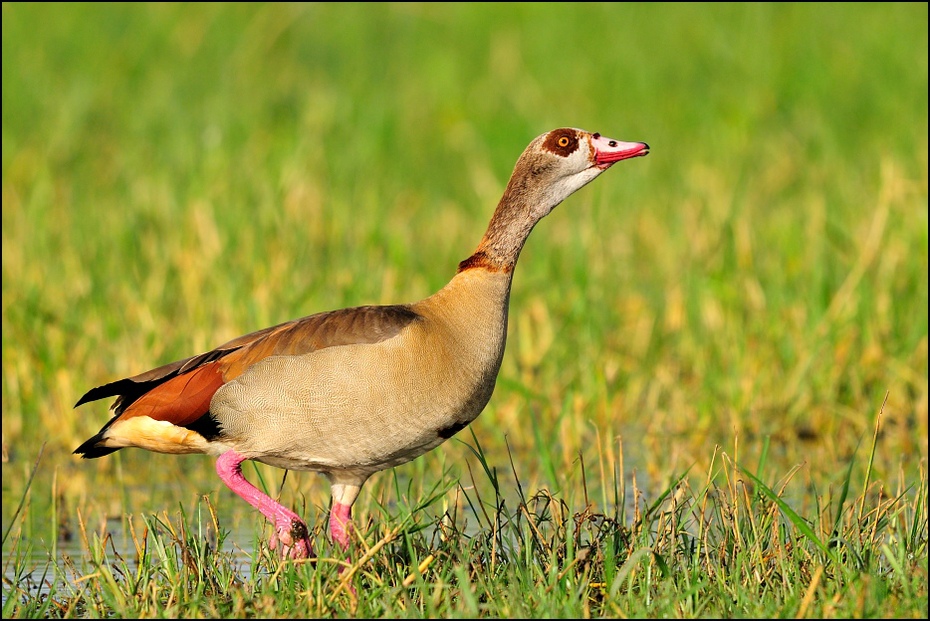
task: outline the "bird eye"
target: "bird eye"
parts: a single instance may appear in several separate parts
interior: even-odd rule
[[[561,136],[558,141],[558,145],[561,147],[567,147],[570,143],[570,139],[566,136]]]

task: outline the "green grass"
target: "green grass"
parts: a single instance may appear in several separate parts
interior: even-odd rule
[[[507,5],[2,5],[3,520],[4,616],[809,616],[927,617],[927,165],[927,4],[511,4]],[[70,453],[108,419],[103,404],[71,408],[86,389],[217,345],[239,334],[306,314],[349,305],[414,301],[440,288],[475,247],[519,153],[533,136],[564,124],[651,144],[651,156],[620,164],[559,207],[533,231],[514,278],[508,351],[492,403],[472,427],[427,456],[370,480],[355,509],[361,528],[355,559],[381,544],[353,573],[356,596],[340,586],[337,561],[323,534],[329,487],[321,477],[257,466],[246,474],[308,518],[322,556],[315,565],[277,562],[262,545],[268,526],[220,484],[208,459],[126,451],[88,463]],[[35,569],[47,570],[48,586],[37,595]]]

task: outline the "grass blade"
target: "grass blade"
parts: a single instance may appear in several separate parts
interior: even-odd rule
[[[767,496],[775,503],[794,526],[809,540],[813,543],[834,563],[838,562],[830,549],[818,538],[813,530],[804,519],[800,516],[775,492],[757,477],[745,468],[739,466],[741,471],[753,481],[763,492]]]

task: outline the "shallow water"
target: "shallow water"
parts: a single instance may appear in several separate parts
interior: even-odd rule
[[[32,597],[80,589],[83,578],[93,573],[95,569],[80,534],[75,532],[64,532],[51,546],[46,539],[10,536],[4,548],[4,577],[3,602],[18,592]],[[127,520],[114,518],[107,520],[94,531],[86,533],[92,547],[96,547],[94,541],[106,536],[106,553],[111,567],[120,567],[124,564],[127,571],[134,572],[138,569],[139,557]],[[228,529],[221,550],[232,558],[240,575],[247,576],[251,570],[251,550],[241,546],[255,543],[254,524],[247,520],[228,520],[237,524],[236,529]],[[143,534],[146,530],[145,520],[137,516],[133,520],[136,537],[140,544],[149,546],[146,553],[150,563],[158,563],[157,551],[153,546],[151,534],[146,540]],[[217,546],[217,537],[209,516],[203,515],[199,525],[201,535],[212,548]],[[165,544],[171,549],[169,553],[177,554],[179,545],[164,527],[158,527]],[[172,516],[170,521],[176,528],[179,516]]]

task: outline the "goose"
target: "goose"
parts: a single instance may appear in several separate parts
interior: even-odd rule
[[[212,350],[91,389],[74,406],[113,397],[112,416],[101,429],[73,452],[85,458],[98,458],[130,446],[166,454],[207,454],[216,458],[216,471],[227,487],[263,514],[274,526],[268,545],[286,558],[301,559],[314,554],[306,523],[294,512],[256,488],[242,475],[241,462],[253,460],[284,469],[323,473],[331,485],[329,536],[345,552],[350,544],[352,506],[366,481],[375,473],[406,463],[438,446],[475,420],[490,400],[504,355],[513,271],[532,228],[564,200],[621,160],[648,155],[650,146],[641,142],[623,142],[575,128],[558,128],[538,136],[524,149],[476,251],[460,263],[450,282],[433,295],[412,304],[365,306],[322,312],[240,336]]]

